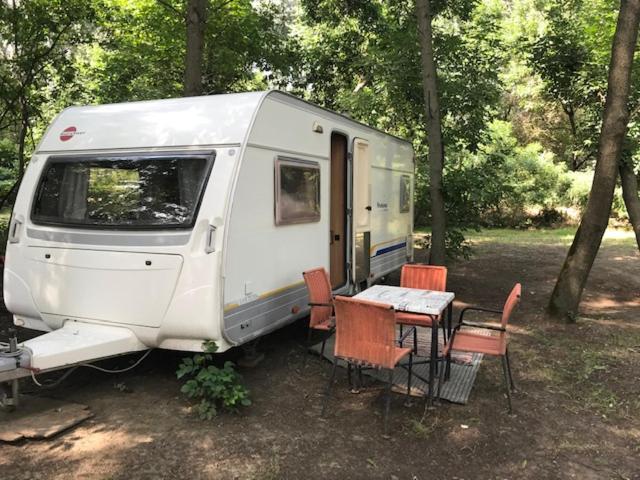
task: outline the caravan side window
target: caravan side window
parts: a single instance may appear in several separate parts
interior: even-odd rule
[[[275,164],[275,219],[276,225],[281,225],[316,222],[320,220],[320,167],[317,162],[313,162],[283,157],[277,157]]]
[[[402,175],[400,178],[400,213],[406,213],[410,212],[411,202],[411,177],[408,175]]]

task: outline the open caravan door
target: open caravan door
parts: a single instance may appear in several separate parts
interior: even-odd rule
[[[355,138],[353,144],[353,224],[352,228],[353,250],[353,281],[356,286],[368,281],[370,270],[371,219],[371,209],[370,156],[369,142],[359,138]]]

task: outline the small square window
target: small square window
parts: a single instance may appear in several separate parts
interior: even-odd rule
[[[408,175],[402,175],[400,178],[400,213],[409,213],[411,208],[411,177]]]
[[[313,162],[282,157],[277,157],[275,168],[275,217],[276,225],[281,225],[316,222],[320,220],[320,167],[317,162]]]

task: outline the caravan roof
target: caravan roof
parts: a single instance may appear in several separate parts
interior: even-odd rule
[[[229,145],[242,144],[257,112],[265,97],[269,96],[288,104],[314,110],[320,116],[332,116],[379,134],[383,133],[349,118],[306,102],[286,93],[277,91],[263,91],[135,102],[90,106],[70,107],[61,112],[52,123],[38,148],[38,153],[46,152],[154,148],[214,145]]]

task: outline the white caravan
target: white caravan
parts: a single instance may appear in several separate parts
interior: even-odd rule
[[[356,289],[392,272],[412,258],[414,160],[412,144],[281,92],[271,91],[68,108],[53,121],[30,162],[18,193],[11,221],[4,274],[4,298],[16,325],[49,333],[25,342],[21,367],[42,371],[153,347],[197,351],[205,339],[215,340],[221,351],[245,343],[308,314],[307,293],[301,275],[304,270],[324,265],[336,293]],[[14,366],[0,357],[0,380],[18,376]]]

